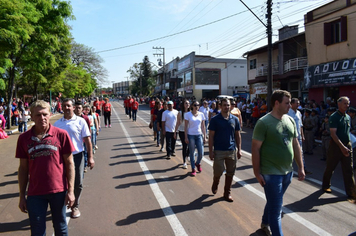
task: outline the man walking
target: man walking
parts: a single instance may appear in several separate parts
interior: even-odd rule
[[[233,202],[233,199],[230,194],[233,177],[235,172],[237,159],[241,159],[241,144],[240,123],[237,117],[231,114],[230,113],[230,101],[226,99],[221,99],[221,112],[212,118],[209,125],[209,158],[214,161],[213,170],[214,175],[213,178],[212,190],[213,194],[217,193],[219,181],[221,176],[226,169],[225,185],[224,190],[224,197],[226,201]]]
[[[301,154],[301,150],[298,142],[296,126],[294,121],[290,116],[286,115],[290,108],[291,96],[289,92],[282,90],[277,90],[273,92],[271,99],[272,111],[261,118],[257,122],[253,132],[252,143],[252,162],[254,174],[256,178],[264,190],[267,200],[262,218],[261,228],[270,236],[269,225],[273,235],[283,235],[281,225],[281,215],[283,196],[292,179],[293,173],[292,163],[294,158],[298,167],[298,180],[304,180],[305,176]]]
[[[288,115],[294,119],[296,125],[297,133],[297,138],[300,146],[301,152],[302,157],[303,161],[304,170],[306,174],[312,174],[312,172],[306,170],[305,160],[304,158],[302,146],[303,141],[305,140],[303,130],[303,126],[302,115],[298,109],[300,103],[298,99],[299,98],[292,98],[291,101],[291,107],[288,112]]]
[[[174,134],[177,121],[178,110],[173,109],[173,102],[168,100],[167,104],[168,106],[168,110],[164,111],[162,115],[162,130],[163,134],[166,138],[166,147],[167,155],[166,159],[170,159],[172,157],[170,156],[175,156],[175,147],[176,139],[174,139]]]
[[[207,128],[208,127],[209,117],[209,110],[208,103],[205,99],[203,102],[203,107],[202,105],[199,109],[200,113],[201,111],[204,115],[205,119],[204,123],[205,121],[205,127]],[[207,130],[209,129],[206,129],[206,135],[207,134]]]
[[[19,207],[22,212],[29,214],[31,229],[31,235],[46,235],[46,221],[48,204],[50,205],[53,225],[55,235],[68,235],[66,219],[66,206],[71,207],[74,203],[75,199],[74,192],[74,165],[72,153],[74,148],[67,132],[51,125],[49,121],[51,112],[49,103],[39,100],[31,104],[31,117],[35,124],[30,130],[20,135],[18,139],[16,151],[16,158],[20,158],[20,163],[18,171],[18,178],[20,194]],[[27,191],[27,200],[26,197],[26,189]]]
[[[324,172],[322,188],[325,192],[330,193],[332,192],[330,188],[331,184],[331,178],[334,171],[338,163],[341,162],[342,167],[345,190],[347,195],[350,202],[354,202],[356,198],[355,189],[355,185],[353,165],[353,160],[352,149],[350,141],[350,132],[351,118],[346,112],[348,109],[350,101],[348,97],[340,97],[337,102],[338,102],[338,110],[332,114],[329,118],[329,124],[331,140],[329,146],[327,158],[326,163],[326,168]]]
[[[75,115],[74,112],[73,100],[68,98],[63,100],[62,104],[63,108],[64,116],[55,122],[54,126],[63,129],[67,131],[71,139],[75,149],[73,153],[75,168],[75,181],[74,186],[75,202],[72,208],[71,218],[78,218],[81,214],[79,210],[79,202],[81,194],[83,187],[84,163],[84,150],[83,139],[87,150],[88,160],[88,167],[93,168],[95,163],[94,163],[91,140],[91,134],[89,129],[84,119]]]

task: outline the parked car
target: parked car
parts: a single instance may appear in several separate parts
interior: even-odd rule
[[[229,95],[219,95],[216,97],[219,101],[220,100],[225,98],[230,100],[234,100],[234,97]]]

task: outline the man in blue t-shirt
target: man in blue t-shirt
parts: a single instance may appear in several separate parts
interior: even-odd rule
[[[240,124],[238,118],[230,114],[230,101],[226,99],[221,99],[221,112],[212,118],[209,125],[209,156],[211,160],[214,160],[213,168],[214,174],[212,188],[213,195],[217,193],[220,178],[226,167],[226,175],[224,191],[224,198],[229,202],[233,202],[233,198],[230,196],[232,180],[235,172],[237,159],[241,159],[241,143]]]

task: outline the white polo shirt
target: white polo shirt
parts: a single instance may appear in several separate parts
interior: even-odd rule
[[[177,119],[178,111],[174,109],[172,111],[166,110],[162,113],[162,121],[165,121],[165,131],[168,132],[175,132],[175,128],[177,121]]]
[[[72,118],[68,120],[63,117],[58,120],[54,123],[54,126],[63,129],[67,131],[75,148],[73,155],[84,151],[83,139],[86,137],[90,137],[91,135],[90,131],[86,122],[83,118],[79,117],[74,114]]]

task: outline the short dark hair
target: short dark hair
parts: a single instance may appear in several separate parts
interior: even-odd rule
[[[293,104],[297,102],[298,101],[300,100],[297,98],[292,98],[291,100],[291,104]]]
[[[286,97],[291,98],[291,94],[287,91],[283,90],[275,90],[272,95],[271,98],[271,104],[273,108],[274,106],[276,101],[279,101],[277,102],[282,103],[284,97]]]
[[[230,102],[230,100],[226,98],[224,98],[220,100],[220,104],[222,104],[223,102],[227,102],[225,103]]]
[[[75,105],[75,103],[73,99],[69,98],[65,98],[64,100],[63,98],[62,104],[70,101],[72,104],[73,105]]]
[[[77,100],[75,103],[75,106],[79,106],[79,105],[83,106],[83,103],[81,101]]]

